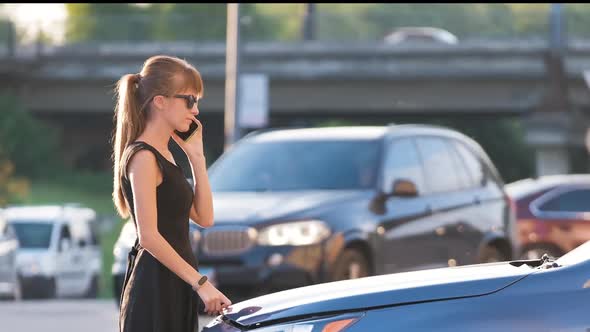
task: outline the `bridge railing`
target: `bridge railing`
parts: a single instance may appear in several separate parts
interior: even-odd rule
[[[458,44],[482,44],[506,41],[531,40],[547,40],[549,36],[549,18],[550,4],[523,5],[505,4],[336,4],[316,4],[311,38],[317,42],[391,44],[390,34],[400,28],[411,26],[433,27],[448,31],[458,39]],[[112,14],[68,16],[62,20],[29,23],[25,26],[12,23],[10,17],[0,20],[0,56],[36,54],[45,46],[70,46],[108,42],[126,44],[149,42],[158,43],[225,43],[226,14],[224,5],[209,5],[209,7],[187,6],[187,10],[156,10],[158,5],[151,5],[152,11],[136,11],[126,14]],[[288,4],[278,5],[258,4],[254,7],[244,7],[241,19],[241,37],[244,42],[268,42],[295,43],[304,40],[305,9],[305,4]],[[590,6],[574,4],[565,4],[562,10],[569,40],[584,39],[590,40]],[[453,47],[454,43],[446,46],[442,41],[443,47]],[[204,7],[208,10],[196,10]]]

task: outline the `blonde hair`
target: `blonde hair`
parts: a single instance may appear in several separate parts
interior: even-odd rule
[[[202,97],[203,85],[200,74],[194,67],[184,60],[172,56],[158,55],[146,60],[140,73],[136,74],[125,74],[116,84],[115,93],[117,100],[114,117],[116,124],[113,135],[113,152],[112,159],[114,163],[113,170],[114,175],[113,190],[113,201],[119,215],[124,218],[128,218],[130,209],[121,188],[121,178],[125,171],[124,167],[123,154],[127,147],[138,138],[145,128],[148,114],[151,110],[150,103],[155,96],[159,95],[170,96],[182,90],[191,89],[197,91],[198,97]]]

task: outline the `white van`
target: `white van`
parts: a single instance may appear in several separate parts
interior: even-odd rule
[[[17,255],[17,268],[21,285],[22,298],[39,297],[51,298],[56,297],[96,297],[98,293],[99,278],[102,266],[102,258],[94,223],[97,214],[91,209],[78,206],[66,205],[64,206],[29,206],[9,207],[4,210],[4,216],[8,223],[12,225],[20,244]]]

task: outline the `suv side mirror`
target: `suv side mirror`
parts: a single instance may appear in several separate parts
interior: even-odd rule
[[[66,251],[68,251],[71,247],[71,243],[70,239],[66,238],[62,238],[60,242],[59,248],[61,252]]]
[[[85,239],[79,239],[78,242],[78,246],[81,248],[85,247],[87,243]]]
[[[396,179],[393,184],[393,188],[391,196],[400,197],[414,197],[418,196],[418,192],[416,186],[412,181],[404,179]]]

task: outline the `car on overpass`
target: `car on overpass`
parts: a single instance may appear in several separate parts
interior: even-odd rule
[[[390,126],[309,128],[264,130],[249,134],[222,155],[208,170],[214,200],[215,222],[212,227],[202,229],[198,246],[199,266],[213,271],[218,287],[233,301],[272,292],[314,284],[398,272],[513,259],[518,247],[513,204],[504,190],[504,184],[492,162],[480,146],[470,138],[454,130],[432,126],[407,124]]]
[[[482,264],[400,273],[327,283],[288,290],[255,298],[231,305],[204,327],[203,332],[224,332],[332,331],[349,332],[372,331],[515,331],[524,332],[551,331],[587,331],[590,324],[590,302],[588,298],[590,290],[590,241],[556,260],[546,255],[540,259]]]
[[[413,43],[426,43],[428,44],[433,43],[453,45],[458,43],[458,39],[455,35],[448,31],[443,29],[432,27],[401,27],[396,29],[386,36],[383,40],[388,44]]]

